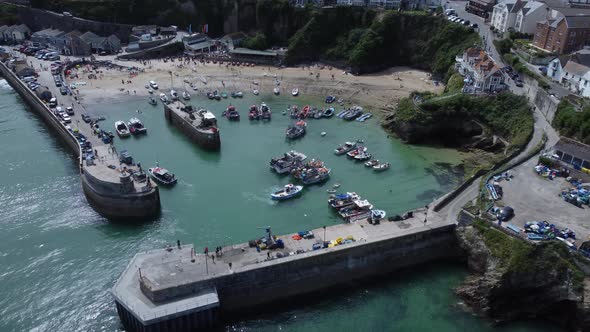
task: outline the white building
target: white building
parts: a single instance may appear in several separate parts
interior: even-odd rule
[[[556,58],[550,62],[547,68],[547,76],[553,80],[562,84],[575,94],[584,97],[590,97],[590,49],[583,49],[568,56],[562,56]]]
[[[471,47],[465,51],[462,56],[456,58],[456,68],[461,75],[464,76],[464,83],[463,93],[492,93],[506,89],[504,74],[501,69],[489,55],[481,47]]]
[[[522,8],[523,8],[526,2],[519,0],[507,0],[494,5],[491,20],[491,25],[495,27],[498,31],[502,32],[506,32],[510,27],[514,27],[516,19],[517,13]]]

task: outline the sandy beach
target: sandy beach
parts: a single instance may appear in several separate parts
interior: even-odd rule
[[[408,95],[413,91],[425,91],[440,92],[445,88],[441,85],[436,86],[427,72],[405,67],[391,68],[380,72],[359,76],[355,76],[337,69],[319,65],[281,68],[262,66],[247,67],[198,62],[185,64],[177,60],[165,62],[156,59],[145,64],[138,62],[112,60],[113,63],[129,67],[139,67],[140,71],[131,73],[126,70],[99,68],[96,72],[84,67],[71,74],[77,74],[78,78],[67,77],[70,83],[78,83],[79,99],[85,104],[99,104],[116,102],[123,96],[149,96],[146,86],[150,80],[156,81],[161,88],[153,94],[168,93],[172,85],[179,93],[185,89],[193,95],[214,91],[241,91],[245,94],[252,93],[252,89],[257,88],[262,95],[271,93],[278,81],[281,94],[290,95],[293,88],[298,88],[301,95],[323,98],[328,95],[333,95],[349,103],[358,104],[374,111],[393,108],[399,99]],[[95,74],[96,78],[88,79],[91,73]],[[196,89],[191,88],[191,82]]]

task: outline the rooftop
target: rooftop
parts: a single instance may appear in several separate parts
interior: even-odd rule
[[[275,57],[278,55],[277,52],[271,51],[262,51],[249,49],[243,48],[235,48],[235,49],[229,51],[231,54],[246,55],[270,56]]]
[[[577,158],[584,159],[582,160],[590,161],[590,146],[574,140],[568,138],[562,137],[554,147],[554,149],[558,150],[571,155]]]

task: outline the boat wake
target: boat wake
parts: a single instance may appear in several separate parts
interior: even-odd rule
[[[268,205],[273,205],[274,203],[268,198],[272,190],[269,190],[267,195],[261,196],[257,194],[250,192],[242,192],[242,195],[246,200],[251,201],[255,201],[267,204]]]
[[[12,91],[13,89],[6,80],[2,79],[0,79],[0,89],[9,90],[11,90]]]

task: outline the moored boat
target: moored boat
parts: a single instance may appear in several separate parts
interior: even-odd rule
[[[258,120],[259,118],[259,113],[258,108],[256,105],[252,105],[249,110],[248,117],[251,120]]]
[[[370,215],[371,221],[377,221],[382,220],[386,215],[386,211],[374,209],[370,211],[371,213]]]
[[[299,110],[297,106],[295,105],[293,105],[289,107],[288,110],[290,114],[290,117],[294,119],[299,117]]]
[[[191,98],[190,94],[186,91],[183,91],[182,96],[183,99],[186,100],[190,100]]]
[[[370,113],[366,113],[362,115],[356,119],[356,121],[363,122],[372,117],[372,114]]]
[[[306,130],[305,126],[299,125],[291,125],[286,129],[285,134],[288,139],[296,139],[301,137],[305,135],[306,131]]]
[[[299,89],[298,88],[294,88],[292,91],[292,96],[298,96],[299,92]]]
[[[366,148],[365,151],[362,151],[353,157],[357,161],[363,161],[368,160],[372,158],[372,156],[371,154],[366,152]]]
[[[258,89],[254,89],[253,88],[252,93],[257,96],[258,94],[259,96],[259,90]]]
[[[267,104],[263,102],[260,106],[260,115],[261,119],[266,120],[270,120],[271,118],[271,113],[270,109]]]
[[[131,118],[128,123],[128,127],[131,134],[136,135],[141,134],[145,134],[147,133],[147,129],[143,124],[138,118]]]
[[[271,199],[274,200],[285,200],[298,196],[302,191],[303,190],[303,186],[298,186],[291,184],[286,184],[283,189],[279,191],[277,191],[271,194]]]
[[[362,115],[362,108],[358,107],[353,107],[350,111],[343,116],[343,119],[349,121],[351,121],[357,118]]]
[[[115,128],[118,136],[122,138],[124,137],[128,137],[130,136],[130,132],[128,126],[122,121],[116,121],[115,124]]]
[[[360,196],[354,192],[348,192],[345,194],[337,194],[330,197],[328,201],[329,206],[337,210],[350,206],[353,204],[354,200],[360,199]]]
[[[332,107],[330,107],[326,109],[323,113],[323,117],[329,118],[332,117],[335,113],[335,109]]]
[[[272,158],[270,162],[270,166],[276,173],[281,174],[290,173],[294,169],[300,166],[305,159],[308,157],[302,153],[292,150],[284,154],[282,157]]]
[[[304,184],[308,185],[313,184],[320,183],[325,181],[330,177],[331,169],[323,167],[319,167],[321,168],[312,169],[312,170],[302,174],[300,178],[300,179]]]
[[[228,93],[225,91],[224,90],[221,94],[221,97],[225,99],[228,98]]]
[[[372,159],[372,160],[365,162],[365,166],[367,167],[371,167],[371,169],[374,165],[375,166],[379,164],[379,160],[375,159]]]
[[[150,96],[148,99],[148,103],[151,105],[157,105],[157,101],[154,97]]]
[[[390,163],[385,163],[381,164],[373,166],[374,171],[379,172],[384,171],[390,168]]]
[[[170,95],[172,100],[174,101],[178,100],[178,95],[176,91],[172,89],[171,91],[170,89]]]
[[[237,98],[242,98],[243,96],[243,92],[241,91],[237,91],[235,94]]]
[[[356,143],[352,142],[346,142],[334,150],[334,153],[337,155],[342,155],[347,153],[352,150],[356,147]]]
[[[311,107],[309,105],[305,105],[299,114],[299,118],[301,119],[305,119],[309,114],[311,110]]]
[[[369,217],[373,208],[373,206],[369,201],[360,199],[355,199],[357,200],[353,200],[353,204],[338,210],[338,214],[345,220],[348,222],[351,222]]]
[[[349,158],[353,158],[357,156],[359,153],[364,152],[368,149],[367,148],[362,146],[357,146],[356,148],[348,152],[347,155]]]
[[[231,105],[229,105],[227,109],[224,113],[226,117],[230,120],[232,120],[236,121],[240,119],[240,115],[235,106]]]
[[[315,109],[314,115],[314,119],[318,119],[322,118],[324,113],[323,110],[319,109],[318,109],[316,111]]]
[[[273,92],[275,95],[279,95],[280,93],[280,89],[277,87],[276,86],[273,90]]]
[[[165,185],[171,185],[176,184],[177,180],[174,174],[172,174],[166,169],[159,167],[155,167],[153,168],[148,168],[148,172],[153,179],[159,183]]]
[[[333,103],[336,99],[335,97],[330,95],[331,96],[327,96],[325,102],[329,104]]]
[[[169,99],[166,94],[162,93],[159,96],[160,100],[164,103],[165,103],[165,104],[169,102]]]

